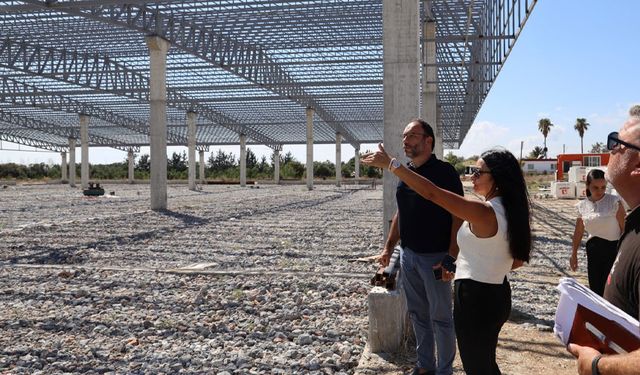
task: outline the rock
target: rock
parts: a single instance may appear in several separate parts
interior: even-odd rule
[[[307,334],[301,334],[298,338],[297,343],[300,345],[308,345],[312,344],[313,340],[311,336]]]

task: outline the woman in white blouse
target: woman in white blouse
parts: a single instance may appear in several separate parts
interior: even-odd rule
[[[607,182],[603,171],[598,169],[593,169],[587,174],[586,183],[587,198],[577,204],[578,215],[573,236],[573,244],[570,265],[572,271],[576,271],[578,267],[577,255],[585,229],[589,234],[586,245],[589,288],[602,297],[606,282],[609,273],[617,255],[617,242],[624,226],[625,212],[620,200],[617,196],[606,193]]]
[[[454,322],[459,351],[465,373],[469,375],[501,375],[496,359],[496,348],[500,330],[508,318],[511,310],[511,289],[507,276],[510,271],[529,261],[532,245],[529,198],[519,162],[510,152],[504,149],[494,149],[484,152],[478,160],[472,178],[474,191],[484,197],[484,201],[466,198],[440,188],[427,179],[403,166],[385,152],[381,144],[378,152],[363,155],[362,163],[382,168],[387,167],[413,190],[465,221],[457,233],[457,240],[460,250],[456,263],[457,269],[454,273],[442,268],[442,280],[454,278]]]

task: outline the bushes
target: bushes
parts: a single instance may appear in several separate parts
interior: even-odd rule
[[[59,164],[50,164],[40,163],[27,166],[13,163],[0,164],[0,179],[15,179],[19,180],[36,179],[61,179],[61,168]],[[234,154],[218,150],[215,154],[211,152],[205,167],[206,178],[229,180],[239,180],[240,170],[239,163]],[[89,164],[90,179],[105,180],[111,179],[118,180],[128,179],[128,160],[109,164]],[[254,179],[272,179],[274,170],[273,155],[269,158],[263,156],[259,160],[251,150],[247,148],[247,178]],[[284,179],[302,179],[306,172],[306,165],[295,159],[290,151],[280,157],[280,176]],[[171,180],[179,179],[184,180],[188,179],[188,160],[185,152],[179,153],[174,152],[167,160],[167,178]],[[136,160],[134,170],[135,179],[144,180],[150,178],[150,156],[142,153]],[[329,161],[314,162],[314,176],[320,178],[335,178],[335,164]],[[360,164],[360,177],[381,178],[382,174],[379,169]],[[354,157],[347,162],[342,164],[342,176],[346,178],[353,176],[354,166]],[[81,164],[76,162],[76,176],[80,176]],[[196,163],[196,171],[199,171],[199,163]]]

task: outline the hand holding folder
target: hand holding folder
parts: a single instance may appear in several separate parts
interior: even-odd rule
[[[562,278],[558,286],[561,295],[556,314],[554,332],[565,345],[572,343],[593,348],[604,354],[624,354],[640,348],[640,323],[630,316],[572,278]]]

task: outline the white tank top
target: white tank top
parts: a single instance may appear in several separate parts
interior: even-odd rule
[[[460,228],[457,234],[457,241],[460,249],[456,264],[457,267],[455,275],[455,279],[472,279],[476,281],[493,284],[502,284],[505,276],[510,272],[513,263],[513,259],[510,253],[507,237],[507,223],[503,206],[500,197],[495,197],[487,202],[493,209],[496,215],[498,226],[497,232],[494,236],[487,238],[479,238],[471,231],[469,223],[465,221]]]

